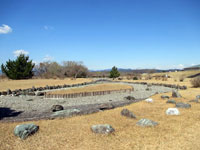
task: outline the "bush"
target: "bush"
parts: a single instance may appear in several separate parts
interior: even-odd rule
[[[192,86],[195,87],[200,87],[200,77],[197,77],[191,80],[191,82]]]
[[[33,74],[34,62],[33,64],[31,59],[29,62],[29,56],[25,56],[24,54],[20,54],[17,58],[16,60],[12,61],[11,60],[7,61],[5,67],[2,63],[1,67],[2,71],[8,78],[13,79],[27,79],[32,78]]]
[[[135,76],[134,78],[133,76],[133,80],[138,80],[138,77]]]

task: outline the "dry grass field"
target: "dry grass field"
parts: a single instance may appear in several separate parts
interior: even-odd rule
[[[9,79],[0,80],[0,91],[6,90],[8,89],[15,90],[13,89],[18,89],[22,88],[20,89],[31,88],[32,86],[39,87],[43,87],[47,85],[51,86],[56,85],[73,84],[81,83],[86,82],[90,82],[91,80],[92,79],[82,78],[77,78],[76,80],[72,80],[72,79],[67,78],[65,79],[37,79],[21,80],[7,80]]]
[[[174,79],[179,79],[183,77],[183,78],[187,78],[189,76],[194,75],[200,73],[200,70],[190,70],[186,71],[182,71],[174,72],[160,73],[155,73],[151,75],[163,75],[167,74],[169,76]]]
[[[144,101],[123,107],[88,115],[69,118],[50,120],[30,121],[40,126],[39,132],[23,141],[13,135],[13,130],[16,125],[20,123],[17,122],[13,123],[0,123],[0,140],[1,150],[49,150],[57,149],[62,150],[70,149],[81,150],[103,150],[101,149],[110,150],[120,150],[124,149],[129,150],[191,150],[200,150],[200,145],[199,141],[200,135],[200,103],[192,103],[192,108],[188,109],[179,109],[181,114],[180,116],[166,116],[165,113],[166,109],[175,105],[171,104],[166,104],[166,100],[160,98],[161,94],[151,97],[154,99],[154,103],[147,103]],[[90,129],[91,125],[96,124],[103,124],[106,123],[110,124],[115,128],[116,132],[110,135],[101,135],[92,133]],[[184,91],[180,91],[183,97],[175,99],[177,101],[187,102],[192,99],[194,99],[196,95],[200,94],[200,89],[195,89],[191,88]],[[142,118],[147,118],[158,122],[160,124],[155,127],[149,127],[145,128],[136,126],[136,122]],[[127,108],[135,113],[137,117],[135,120],[126,118],[120,115],[120,112],[123,108]],[[166,94],[170,96],[171,92]],[[28,122],[19,122],[22,123],[30,123]]]
[[[167,104],[166,101],[160,98],[161,94],[153,95],[154,103],[148,103],[143,101],[126,106],[88,115],[72,117],[73,118],[66,118],[51,120],[43,120],[27,122],[0,123],[0,150],[53,150],[55,149],[64,150],[68,149],[73,150],[200,150],[200,145],[199,141],[200,137],[200,103],[191,103],[192,107],[189,109],[179,109],[180,113],[180,116],[168,116],[164,113],[168,108],[175,107],[174,104]],[[149,80],[141,80],[141,82],[153,82],[171,84],[187,85],[189,89],[179,91],[183,98],[172,98],[179,102],[184,102],[188,103],[198,95],[200,95],[200,88],[191,88],[189,78],[183,82],[175,82],[172,80],[165,81]],[[13,135],[13,131],[15,126],[24,123],[35,123],[41,127],[37,133],[23,141]],[[92,133],[90,127],[95,124],[111,124],[116,130],[113,134],[107,135],[101,135]],[[155,121],[159,123],[159,125],[155,127],[148,127],[146,128],[137,126],[136,122],[142,118],[147,118]],[[137,119],[129,119],[120,115],[120,113],[123,108],[127,108],[137,116]],[[171,93],[166,93],[165,95],[171,96]],[[132,80],[126,80],[130,82]]]
[[[48,92],[50,94],[63,94],[78,93],[89,92],[104,91],[111,90],[111,91],[115,90],[119,90],[132,89],[132,86],[121,84],[116,84],[108,83],[104,83],[106,84],[92,85],[84,87],[69,89],[64,90],[60,90],[56,91]]]
[[[123,81],[132,82],[139,82],[156,83],[171,84],[182,85],[180,86],[186,85],[188,87],[192,87],[190,80],[193,78],[188,78],[188,76],[194,75],[200,73],[200,70],[192,70],[190,71],[183,71],[175,72],[159,73],[154,73],[150,74],[151,77],[160,76],[168,75],[171,78],[167,78],[167,80],[165,81],[161,80],[163,79],[157,80],[155,78],[148,80],[142,79],[144,80],[131,80],[123,79]],[[144,77],[149,75],[147,74],[143,75],[142,74],[143,78],[146,78]],[[181,83],[180,79],[184,79],[183,80]]]

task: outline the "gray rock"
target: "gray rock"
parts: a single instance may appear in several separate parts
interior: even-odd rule
[[[197,94],[196,99],[200,99],[200,95],[198,95]]]
[[[60,111],[64,109],[62,105],[53,105],[51,109],[52,112]]]
[[[107,124],[101,124],[97,125],[93,125],[91,128],[91,129],[94,133],[107,134],[114,132],[115,130],[111,125]]]
[[[158,125],[158,123],[154,121],[147,119],[142,119],[140,120],[136,123],[139,127],[140,126],[145,127],[150,126],[150,127]]]
[[[44,96],[45,92],[37,91],[39,92],[35,92],[35,95],[38,96]]]
[[[177,90],[173,90],[172,93],[172,97],[180,98],[181,96]]]
[[[160,97],[163,99],[169,99],[169,96],[163,95]]]
[[[169,115],[180,115],[180,113],[178,109],[176,108],[169,108],[166,110],[166,114]]]
[[[13,94],[12,93],[12,92],[9,88],[7,91],[7,95]]]
[[[17,125],[14,130],[14,135],[19,137],[24,140],[25,139],[29,136],[33,134],[38,131],[39,128],[40,127],[34,124],[20,124],[22,125]]]
[[[176,103],[176,107],[179,108],[191,108],[191,104],[190,104],[179,102],[180,103]]]
[[[107,110],[115,108],[114,107],[114,105],[110,103],[106,103],[104,104],[99,104],[98,108],[101,110]]]
[[[174,100],[167,100],[166,104],[167,103],[177,104],[176,103],[176,101]]]
[[[131,96],[127,96],[126,98],[125,96],[125,99],[130,100],[135,100],[135,97]]]
[[[31,96],[35,96],[35,93],[33,92],[28,92],[27,95]]]
[[[5,96],[6,94],[7,96],[7,92],[6,91],[2,91],[1,94]]]
[[[199,99],[195,99],[193,100],[188,101],[190,102],[194,102],[199,103]]]
[[[129,118],[136,118],[136,117],[132,112],[127,109],[123,109],[121,112],[121,115],[124,116],[128,117]]]
[[[68,117],[72,116],[79,115],[81,111],[78,109],[67,109],[65,110],[57,111],[52,114],[51,116],[54,117]]]

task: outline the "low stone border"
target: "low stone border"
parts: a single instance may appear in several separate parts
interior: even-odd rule
[[[59,99],[57,98],[61,99],[64,98],[62,99],[72,98],[81,97],[92,96],[101,95],[105,95],[114,93],[125,92],[123,93],[127,92],[131,92],[135,89],[132,88],[131,89],[115,90],[102,91],[88,92],[75,93],[65,94],[57,94],[45,93],[44,98],[49,99],[47,98],[54,99]]]
[[[52,90],[65,88],[76,87],[82,86],[86,85],[95,84],[99,82],[111,82],[119,83],[119,82],[123,83],[136,84],[140,84],[150,86],[154,86],[152,85],[158,86],[162,86],[172,88],[184,90],[188,89],[187,88],[187,86],[183,86],[172,84],[155,83],[139,82],[126,82],[118,81],[114,81],[107,79],[101,79],[94,81],[90,82],[86,82],[77,84],[68,85],[64,84],[65,85],[50,86],[46,85],[45,87],[40,87],[36,88],[33,86],[32,88],[22,89],[17,89],[12,91],[9,89],[6,91],[4,91],[0,92],[0,96],[2,95],[7,96],[5,95],[15,96],[24,95],[33,96],[37,96],[36,92],[41,92],[47,90]],[[45,91],[44,94],[42,95],[45,95]]]

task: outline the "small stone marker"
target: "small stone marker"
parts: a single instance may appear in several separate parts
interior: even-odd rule
[[[128,117],[129,118],[136,118],[136,117],[132,112],[127,109],[123,109],[121,112],[121,115],[124,116]]]
[[[125,99],[130,100],[135,100],[135,97],[131,96],[127,96],[126,98],[125,96]]]
[[[169,99],[169,96],[165,95],[162,95],[161,98],[164,99]]]
[[[154,121],[147,119],[142,119],[140,120],[136,123],[137,125],[142,127],[146,127],[150,126],[151,127],[158,125],[158,123]]]
[[[147,98],[145,101],[149,103],[153,103],[153,99],[151,98]]]
[[[180,113],[178,109],[176,108],[168,108],[166,111],[166,115],[180,115]]]
[[[34,93],[36,94],[34,95],[39,96],[44,96],[44,94],[45,92],[38,91]]]
[[[191,108],[191,104],[190,104],[179,102],[180,103],[176,103],[176,107],[179,108]]]
[[[177,104],[176,103],[176,101],[174,100],[167,100],[166,104],[167,103]]]
[[[107,134],[114,132],[115,130],[111,125],[107,124],[100,124],[98,125],[92,125],[91,129],[94,133]]]
[[[182,97],[181,96],[177,90],[173,90],[172,93],[172,97],[178,98]]]
[[[51,109],[52,112],[60,111],[64,109],[62,105],[53,105]]]
[[[33,134],[38,131],[39,128],[40,127],[34,124],[20,124],[22,125],[17,125],[14,130],[14,135],[19,137],[23,140],[27,138],[29,136]]]

